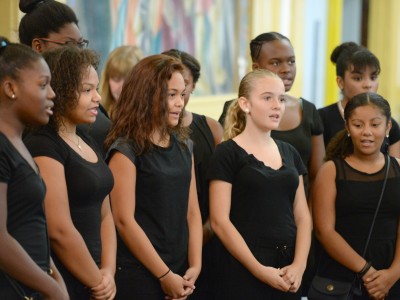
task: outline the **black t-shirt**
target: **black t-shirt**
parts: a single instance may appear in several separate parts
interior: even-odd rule
[[[298,153],[292,145],[275,139],[284,164],[278,170],[274,170],[255,158],[254,155],[248,153],[233,140],[228,140],[218,145],[211,160],[207,177],[211,180],[221,180],[232,184],[230,219],[246,241],[250,240],[259,239],[275,241],[280,240],[292,242],[296,239],[296,225],[294,219],[293,204],[299,182],[299,175],[306,175],[306,169]]]
[[[136,167],[137,174],[136,181],[136,190],[135,219],[144,231],[157,252],[170,269],[177,273],[183,275],[187,267],[188,247],[188,231],[187,216],[189,191],[191,178],[192,158],[192,142],[188,141],[189,147],[178,142],[179,141],[171,134],[171,145],[167,148],[155,146],[150,152],[137,156],[132,143],[121,138],[114,142],[109,151],[108,160],[116,150],[129,158]],[[123,264],[140,264],[125,245],[122,239],[118,236],[118,245],[117,262]]]
[[[36,173],[28,163],[6,137],[0,131],[0,182],[7,184],[7,228],[8,232],[22,247],[39,267],[45,271],[49,270],[49,260],[50,254],[45,215],[43,205],[46,190],[45,185],[40,175]],[[11,284],[0,273],[0,286],[8,286]]]
[[[33,132],[26,137],[25,142],[33,157],[44,156],[54,159],[61,163],[64,167],[71,218],[75,227],[79,232],[83,238],[90,253],[97,264],[100,264],[101,256],[101,207],[104,199],[110,192],[113,186],[113,178],[112,174],[91,138],[85,135],[82,131],[78,130],[77,133],[91,148],[95,150],[99,160],[95,164],[84,159],[77,153],[53,130],[47,126],[36,132]]]

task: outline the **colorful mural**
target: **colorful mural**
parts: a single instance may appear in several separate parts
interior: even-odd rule
[[[193,55],[200,61],[202,68],[201,76],[196,91],[197,95],[210,95],[233,92],[237,90],[237,84],[245,72],[247,67],[249,32],[249,0],[106,0],[67,0],[66,2],[77,12],[80,27],[86,38],[90,40],[90,47],[100,52],[104,61],[111,50],[118,46],[125,44],[131,44],[139,46],[147,56],[174,48],[185,51]]]

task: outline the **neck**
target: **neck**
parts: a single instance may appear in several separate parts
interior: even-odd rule
[[[264,145],[268,144],[274,140],[271,137],[271,130],[267,131],[263,131],[257,128],[252,124],[251,123],[247,123],[245,128],[241,134],[246,139],[253,144],[257,144]]]
[[[64,119],[62,122],[62,124],[59,128],[58,131],[60,134],[69,135],[76,135],[76,125],[68,122]]]
[[[151,139],[152,143],[161,147],[168,147],[170,142],[170,134],[168,133],[163,136],[160,131],[155,131],[152,136]]]
[[[354,153],[347,157],[347,159],[357,162],[362,163],[372,164],[380,161],[380,159],[384,158],[384,155],[379,151],[375,153],[366,155],[355,151]]]
[[[24,124],[23,124],[15,117],[11,114],[7,112],[0,111],[0,131],[9,138],[22,138],[22,135],[25,128]]]

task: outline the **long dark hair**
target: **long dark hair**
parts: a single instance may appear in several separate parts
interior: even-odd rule
[[[113,124],[105,142],[107,149],[118,138],[122,137],[133,141],[136,154],[139,155],[152,149],[153,145],[152,136],[155,131],[161,130],[161,139],[165,139],[168,134],[175,133],[179,140],[182,141],[188,136],[188,130],[182,125],[182,115],[176,128],[170,128],[167,123],[168,113],[168,105],[167,101],[168,93],[168,83],[174,72],[183,72],[183,66],[178,59],[162,54],[157,55],[152,55],[142,59],[132,69],[125,81],[121,93],[120,98],[116,104],[112,118]]]
[[[349,120],[349,119],[356,108],[364,106],[371,105],[376,107],[381,110],[382,113],[386,118],[387,125],[391,118],[391,111],[390,106],[388,101],[378,94],[374,93],[363,93],[355,96],[348,102],[344,110],[344,118],[347,125]],[[327,146],[325,160],[331,160],[334,158],[344,158],[350,155],[354,152],[354,146],[350,137],[349,137],[346,128],[337,134],[331,141]],[[387,144],[384,150],[387,151]]]

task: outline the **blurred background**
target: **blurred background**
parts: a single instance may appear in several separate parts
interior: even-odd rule
[[[235,97],[239,81],[251,67],[251,61],[249,53],[249,41],[262,32],[277,31],[289,37],[295,50],[297,69],[297,76],[290,94],[301,96],[314,103],[318,108],[339,100],[339,90],[336,83],[335,69],[329,58],[332,51],[337,45],[345,41],[354,41],[367,47],[380,59],[381,65],[380,86],[378,92],[390,101],[394,118],[399,121],[400,111],[400,22],[398,16],[400,12],[400,1],[396,0],[65,0],[60,2],[70,5],[78,15],[80,28],[85,38],[90,41],[89,47],[99,52],[103,63],[111,50],[120,45],[132,44],[140,47],[145,55],[155,54],[173,48],[185,51],[195,56],[201,64],[202,68],[200,79],[189,103],[189,110],[218,119],[224,102]],[[17,0],[0,0],[0,34],[18,43],[18,24],[22,15],[19,10]]]

